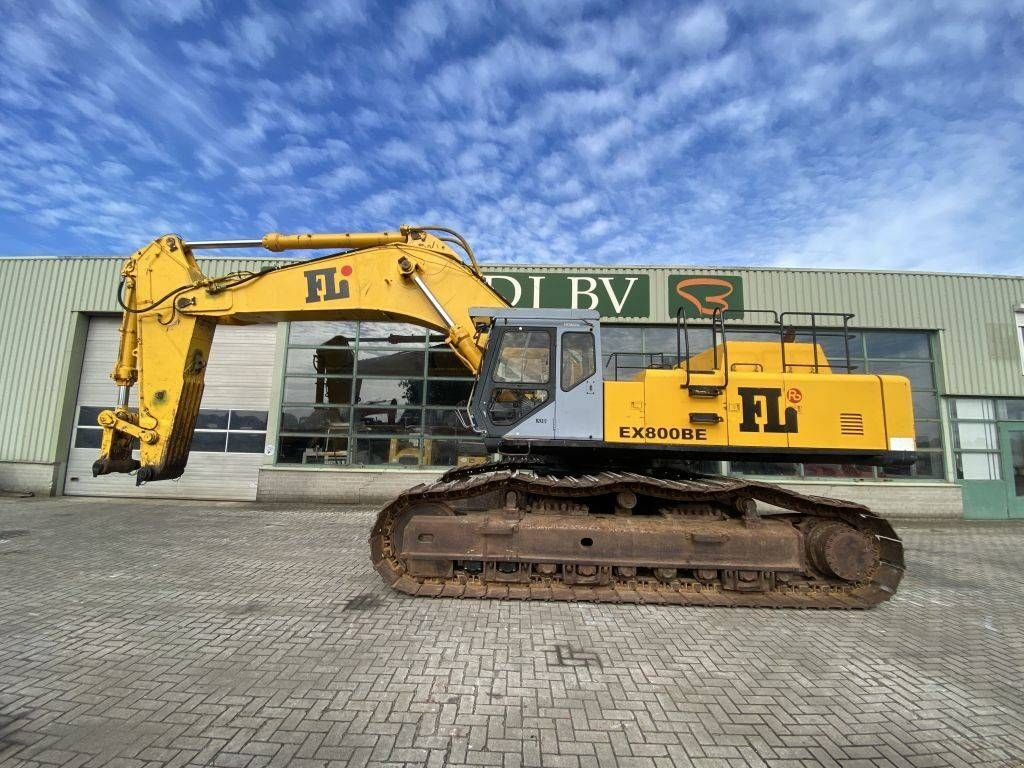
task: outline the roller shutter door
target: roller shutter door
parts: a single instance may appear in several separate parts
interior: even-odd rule
[[[118,343],[119,318],[91,318],[78,396],[74,427],[64,490],[68,495],[243,500],[255,499],[259,467],[263,463],[276,337],[273,324],[242,327],[220,326],[216,330],[209,363],[200,415],[185,475],[176,480],[155,482],[136,487],[133,476],[116,474],[92,478],[91,465],[97,459],[100,433],[95,421],[98,411],[112,406],[116,400],[116,388],[110,377]],[[137,408],[137,391],[133,387],[131,405]]]

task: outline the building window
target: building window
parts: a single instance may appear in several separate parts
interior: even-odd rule
[[[485,460],[486,456],[481,438],[470,428],[466,406],[475,380],[439,336],[414,325],[371,322],[313,322],[290,322],[276,463],[339,466],[448,466]]]
[[[264,453],[268,415],[268,411],[217,409],[200,409],[189,451],[228,453]],[[74,440],[74,447],[100,449],[103,431],[97,423],[98,414],[109,407],[97,406],[80,406]],[[139,448],[136,440],[135,449]]]
[[[1024,421],[1024,399],[960,398],[953,398],[948,401],[953,435],[953,443],[957,480],[1001,480],[1001,466],[998,437],[998,423],[1004,421]]]
[[[1022,375],[1024,372],[1024,307],[1015,311],[1016,327],[1016,334],[1020,358]]]
[[[240,453],[264,453],[268,415],[266,411],[206,409],[200,409],[190,447],[190,451]]]
[[[102,429],[98,424],[97,419],[100,412],[109,409],[109,406],[80,406],[75,431],[73,444],[75,448],[99,449],[101,447]]]
[[[910,380],[915,420],[915,428],[919,458],[916,464],[906,468],[878,469],[877,475],[884,478],[903,477],[927,479],[942,479],[946,476],[939,415],[939,396],[932,349],[932,333],[920,331],[863,331],[865,371],[869,373],[904,375]]]

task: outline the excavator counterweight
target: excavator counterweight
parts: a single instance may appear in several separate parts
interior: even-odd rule
[[[691,350],[685,319],[677,320],[678,353],[670,364],[605,381],[599,317],[595,311],[512,308],[486,281],[466,240],[447,228],[404,226],[391,232],[292,235],[272,234],[253,240],[186,241],[172,234],[157,239],[125,261],[119,293],[123,314],[119,351],[112,375],[119,388],[118,404],[98,415],[104,436],[94,473],[134,472],[138,483],[179,477],[186,467],[216,325],[305,320],[381,320],[413,323],[441,333],[455,356],[477,378],[466,416],[493,456],[493,462],[448,471],[437,482],[405,491],[382,510],[371,534],[371,559],[382,578],[399,591],[417,595],[643,602],[705,605],[846,608],[873,606],[894,593],[903,571],[902,546],[890,525],[860,505],[799,494],[763,483],[696,473],[693,462],[709,459],[904,464],[914,460],[914,436],[909,381],[902,377],[835,371],[816,339],[797,341],[776,315],[779,341],[731,341],[721,312],[710,317],[711,347]],[[193,258],[195,249],[259,247],[272,251],[334,249],[333,253],[257,271],[208,278]],[[128,389],[138,386],[139,408],[128,407]]]

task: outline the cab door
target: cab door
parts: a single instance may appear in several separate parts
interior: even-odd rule
[[[569,328],[559,333],[558,362],[558,388],[556,394],[555,436],[559,439],[601,439],[603,430],[603,395],[602,376],[597,366],[599,355],[596,334],[588,328]]]
[[[555,432],[555,327],[499,326],[492,330],[492,337],[472,406],[474,419],[477,425],[483,428],[488,437],[533,438],[552,438]]]

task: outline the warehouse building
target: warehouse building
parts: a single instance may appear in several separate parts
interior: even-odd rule
[[[460,416],[473,382],[436,335],[412,326],[377,322],[298,322],[259,326],[222,326],[217,330],[188,471],[180,480],[136,486],[130,476],[91,477],[99,441],[96,413],[114,404],[115,390],[110,378],[118,336],[117,286],[120,258],[0,258],[0,313],[3,366],[0,370],[0,488],[51,494],[253,500],[325,500],[372,503],[438,475],[446,467],[481,460],[484,448]],[[900,373],[911,379],[920,457],[915,466],[896,470],[839,464],[713,463],[708,469],[771,479],[808,492],[859,500],[884,513],[1000,518],[1024,516],[1024,277],[829,270],[494,266],[485,270],[492,284],[517,306],[597,308],[605,319],[602,340],[605,378],[629,377],[639,368],[678,361],[676,311],[698,318],[715,306],[729,308],[729,338],[779,339],[780,331],[770,311],[852,312],[853,320],[815,321],[813,332],[834,365],[857,372]],[[282,259],[201,259],[208,274],[258,269]],[[786,333],[810,339],[807,315],[781,318]],[[697,323],[689,336],[691,352],[711,340]]]

